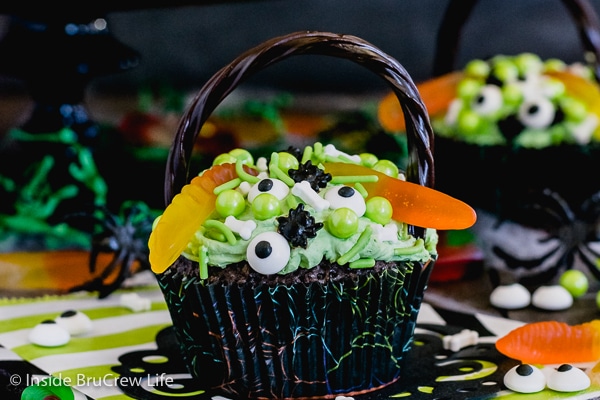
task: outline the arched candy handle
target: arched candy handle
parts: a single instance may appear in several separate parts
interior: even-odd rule
[[[307,54],[333,56],[350,60],[365,67],[380,76],[391,85],[402,107],[407,123],[407,137],[409,152],[409,157],[406,174],[409,181],[432,188],[434,181],[433,134],[426,109],[411,77],[400,63],[371,44],[355,36],[323,32],[302,31],[269,40],[247,51],[220,70],[201,88],[182,118],[168,157],[165,181],[165,201],[168,205],[175,195],[189,182],[189,163],[196,138],[201,128],[218,105],[243,81],[264,68],[295,55]]]
[[[455,66],[462,30],[469,19],[470,15],[478,0],[450,0],[447,7],[437,35],[436,50],[434,61],[433,76],[440,76],[455,70]],[[585,60],[594,67],[594,71],[597,81],[600,77],[600,22],[593,6],[588,0],[560,0],[570,13],[572,18],[578,29],[579,37],[585,53]]]

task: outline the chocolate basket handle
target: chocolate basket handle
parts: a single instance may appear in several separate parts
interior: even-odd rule
[[[380,76],[391,85],[401,105],[406,120],[409,157],[406,172],[407,180],[425,186],[432,187],[434,182],[433,135],[427,112],[416,87],[407,71],[400,63],[371,44],[355,36],[321,32],[303,31],[274,38],[259,45],[242,54],[215,74],[199,91],[182,118],[167,160],[165,183],[165,200],[167,205],[188,181],[190,159],[196,138],[201,128],[214,110],[229,93],[239,84],[263,68],[294,55],[308,54],[332,56],[347,59],[365,67]]]
[[[433,75],[438,76],[448,73],[454,70],[462,30],[478,0],[450,0],[446,9],[437,35],[436,50],[434,61]],[[589,0],[561,0],[570,13],[572,18],[577,26],[580,40],[584,50],[586,62],[593,67],[596,80],[600,82],[600,68],[599,64],[600,56],[600,23],[596,12]]]

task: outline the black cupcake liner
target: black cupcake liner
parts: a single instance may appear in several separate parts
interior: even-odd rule
[[[433,266],[419,263],[390,263],[383,271],[364,274],[336,282],[283,285],[244,285],[202,284],[196,279],[168,272],[157,276],[169,308],[184,359],[192,375],[205,387],[238,398],[296,398],[301,397],[326,398],[344,394],[354,394],[380,389],[400,379],[406,353],[410,350],[417,317],[429,272]]]

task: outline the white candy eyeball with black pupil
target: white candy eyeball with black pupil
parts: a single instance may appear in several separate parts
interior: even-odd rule
[[[70,340],[70,335],[68,331],[53,320],[45,320],[34,327],[30,332],[28,337],[30,342],[36,345],[44,347],[56,347],[66,345]]]
[[[527,127],[535,129],[544,129],[551,125],[554,120],[555,114],[555,106],[546,98],[541,97],[534,100],[527,101],[521,105],[518,111],[518,117],[521,123]]]
[[[92,322],[90,318],[82,312],[71,310],[63,312],[59,317],[58,316],[55,320],[56,323],[64,328],[73,336],[81,335],[90,332],[92,328]]]
[[[280,234],[276,232],[262,232],[252,239],[247,248],[246,257],[250,266],[257,272],[266,275],[275,274],[282,270],[286,265],[290,258],[290,246],[287,240]]]
[[[353,210],[359,218],[364,215],[366,211],[366,202],[360,193],[350,186],[341,185],[330,188],[326,193],[324,197],[330,204],[330,209],[347,208]]]
[[[591,384],[590,377],[582,370],[567,364],[562,364],[548,375],[547,381],[547,385],[550,389],[561,392],[574,392],[587,389]]]
[[[493,85],[489,84],[482,87],[478,95],[474,97],[471,106],[473,110],[478,114],[484,116],[492,115],[496,112],[502,107],[503,103],[503,98],[501,90],[497,85]]]
[[[277,179],[269,178],[264,178],[259,181],[252,186],[248,194],[248,201],[251,202],[259,195],[264,193],[268,193],[274,195],[278,200],[282,200],[288,195],[290,188],[282,181]]]
[[[510,369],[504,376],[504,384],[509,389],[519,393],[535,393],[544,389],[546,385],[546,378],[544,374],[540,369],[527,364],[520,364]]]

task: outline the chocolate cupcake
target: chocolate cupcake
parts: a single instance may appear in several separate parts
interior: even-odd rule
[[[436,137],[436,184],[438,189],[464,200],[476,208],[479,218],[473,230],[494,283],[505,284],[518,282],[527,286],[555,283],[562,272],[570,268],[582,269],[592,276],[600,278],[597,260],[600,253],[600,238],[597,233],[600,180],[595,172],[600,166],[600,91],[597,61],[600,52],[596,46],[600,28],[593,7],[585,0],[563,0],[578,29],[586,60],[593,59],[593,63],[581,62],[567,63],[558,59],[543,59],[534,53],[504,54],[469,61],[462,69],[455,69],[455,58],[463,27],[477,1],[450,1],[439,31],[433,78],[418,85],[429,112]],[[394,129],[393,116],[389,111],[391,103],[386,99],[380,114],[389,129]]]
[[[473,208],[430,187],[433,182],[432,131],[422,103],[410,76],[398,62],[359,37],[322,32],[300,32],[272,39],[244,53],[214,75],[200,91],[182,119],[167,165],[165,192],[167,207],[155,224],[150,240],[150,261],[168,305],[183,356],[191,374],[207,389],[238,398],[329,398],[378,390],[400,379],[403,361],[411,346],[415,324],[429,275],[436,259],[437,229],[465,229],[476,221]],[[388,81],[404,107],[409,124],[410,161],[405,175],[395,164],[371,155],[344,154],[331,145],[316,143],[301,149],[291,148],[256,158],[244,149],[235,149],[216,158],[212,167],[189,180],[189,162],[195,138],[212,111],[240,82],[265,67],[289,57],[303,54],[329,55],[354,61]]]

